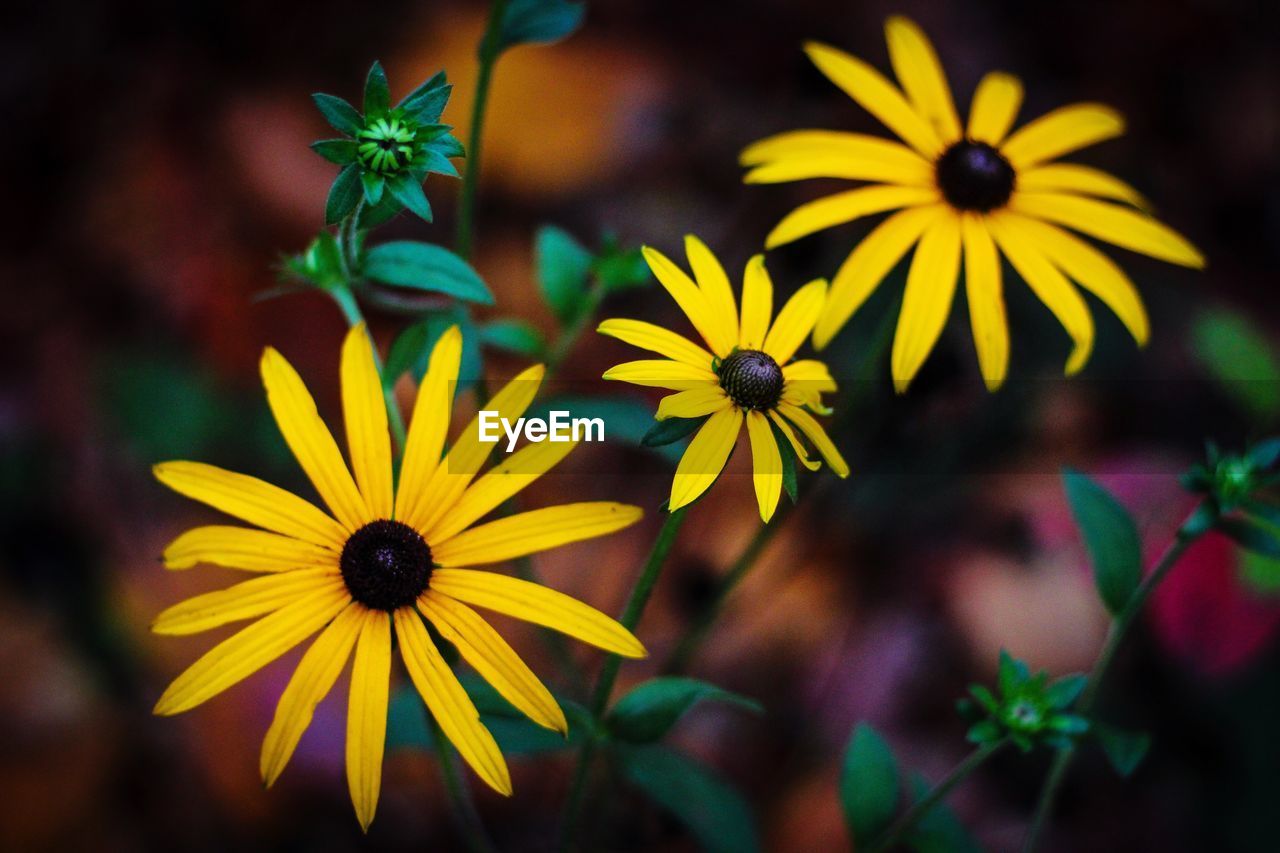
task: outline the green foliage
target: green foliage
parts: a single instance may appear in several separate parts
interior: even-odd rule
[[[372,64],[367,75],[364,89],[363,110],[365,115],[378,115],[385,114],[390,106],[390,95],[388,81],[384,69],[376,59]]]
[[[492,321],[479,327],[480,344],[505,352],[537,360],[546,358],[546,343],[540,332],[529,323],[515,318],[506,318]]]
[[[652,280],[652,275],[639,247],[626,247],[620,244],[614,235],[606,233],[602,242],[602,246],[592,264],[592,271],[606,293],[614,293],[645,286]]]
[[[783,488],[794,505],[798,499],[798,477],[797,460],[794,449],[790,441],[776,424],[771,419],[769,423],[774,439],[778,446],[782,464]]]
[[[283,266],[285,273],[300,282],[323,289],[328,289],[342,285],[346,278],[342,254],[335,238],[329,231],[321,231],[304,253],[284,259]]]
[[[341,170],[331,187],[326,201],[325,214],[325,224],[334,224],[340,221],[354,211],[363,193],[359,165],[351,164]]]
[[[506,6],[496,48],[500,51],[525,43],[547,44],[562,40],[572,34],[580,26],[585,14],[585,3],[566,0],[510,0]]]
[[[1280,459],[1280,439],[1272,438],[1257,443],[1241,454],[1225,454],[1210,442],[1207,448],[1205,462],[1194,466],[1182,475],[1181,480],[1186,489],[1206,496],[1197,514],[1183,527],[1183,535],[1202,532],[1212,526],[1232,539],[1249,553],[1259,558],[1247,563],[1245,577],[1264,578],[1268,572],[1267,560],[1280,560],[1280,508],[1258,496],[1275,482],[1274,468]]]
[[[896,761],[888,744],[872,727],[860,722],[854,730],[844,754],[840,782],[840,798],[847,825],[856,849],[866,846],[887,829],[894,816],[899,798],[899,773]]]
[[[1151,743],[1151,736],[1144,732],[1128,732],[1112,726],[1096,724],[1094,733],[1113,768],[1121,776],[1126,778],[1132,775],[1148,753]]]
[[[676,677],[658,677],[640,684],[618,700],[606,718],[605,724],[612,736],[619,740],[634,743],[647,743],[659,740],[695,705],[704,701],[722,702],[757,713],[763,710],[758,703],[705,682],[690,678]]]
[[[544,300],[562,326],[571,325],[579,314],[586,295],[587,284],[593,258],[590,252],[564,230],[553,226],[542,226],[535,235],[535,269],[537,281]]]
[[[1065,492],[1092,562],[1096,588],[1111,614],[1117,614],[1129,601],[1141,580],[1142,561],[1141,546],[1136,527],[1128,511],[1109,493],[1095,482],[1081,473],[1068,469],[1063,472]]]
[[[421,291],[440,293],[465,301],[493,304],[493,296],[481,278],[467,262],[451,251],[441,246],[415,241],[393,241],[376,246],[368,250],[363,261],[362,273],[369,278],[384,284]]]
[[[1243,315],[1222,308],[1203,312],[1192,329],[1193,349],[1207,371],[1236,402],[1242,409],[1263,423],[1272,424],[1280,415],[1280,362],[1267,334]]]
[[[904,840],[904,844],[917,853],[981,853],[982,848],[967,831],[952,811],[942,803],[936,803],[920,819]],[[918,802],[928,795],[930,788],[928,781],[920,774],[913,774],[910,783],[914,802]]]
[[[429,312],[420,320],[404,329],[392,343],[383,372],[383,384],[390,389],[404,373],[409,372],[415,382],[420,382],[427,368],[431,352],[437,340],[450,326],[457,325],[464,336],[458,383],[459,389],[475,381],[482,375],[483,365],[477,330],[468,313],[458,305],[436,311]]]
[[[996,694],[981,684],[969,685],[970,697],[959,700],[957,710],[971,725],[966,739],[976,744],[992,744],[1007,738],[1025,752],[1040,744],[1055,747],[1069,746],[1075,738],[1090,730],[1088,720],[1069,712],[1085,687],[1087,679],[1082,675],[1068,675],[1051,683],[1045,670],[1032,674],[1026,663],[1001,651]]]
[[[709,416],[694,418],[682,418],[672,417],[653,423],[644,433],[639,443],[646,447],[660,447],[672,444],[694,433],[705,423]]]

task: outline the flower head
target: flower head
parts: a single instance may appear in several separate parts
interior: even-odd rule
[[[259,573],[259,577],[179,603],[158,615],[152,629],[161,634],[189,634],[248,619],[257,620],[207,652],[168,687],[155,707],[156,714],[179,714],[211,698],[315,635],[280,700],[261,752],[261,774],[268,785],[282,772],[318,704],[353,657],[347,728],[347,777],[358,820],[367,828],[376,808],[387,717],[393,631],[407,672],[444,732],[483,781],[504,794],[512,790],[505,760],[423,623],[424,618],[499,693],[539,725],[565,733],[567,722],[553,696],[473,606],[552,628],[619,655],[638,658],[646,653],[634,636],[617,622],[572,598],[533,583],[473,568],[612,533],[639,520],[639,508],[610,502],[584,502],[534,510],[475,524],[565,457],[575,443],[534,443],[512,454],[501,466],[477,477],[491,446],[480,442],[475,421],[443,454],[462,349],[462,334],[453,326],[436,343],[418,395],[396,486],[382,387],[370,339],[360,325],[348,335],[342,351],[341,384],[350,469],[297,373],[277,351],[268,348],[260,365],[270,406],[288,445],[330,511],[258,479],[196,462],[178,461],[156,465],[155,474],[164,485],[253,525],[199,527],[181,535],[163,553],[170,570],[208,563]],[[518,419],[534,398],[544,370],[535,365],[505,386],[488,404],[505,418]]]
[[[823,349],[910,248],[915,245],[892,351],[891,368],[897,390],[905,390],[933,348],[950,313],[963,260],[967,301],[981,372],[989,389],[998,388],[1008,372],[1009,338],[1001,280],[1001,253],[1054,315],[1074,342],[1065,370],[1072,375],[1086,364],[1095,338],[1091,313],[1076,284],[1093,294],[1118,315],[1140,346],[1148,340],[1148,321],[1141,298],[1124,272],[1107,256],[1066,229],[1183,266],[1203,268],[1204,257],[1186,239],[1148,215],[1146,201],[1129,185],[1106,173],[1084,165],[1054,162],[1058,157],[1121,134],[1124,120],[1111,108],[1089,102],[1060,108],[1010,133],[1023,97],[1019,79],[996,71],[985,75],[974,96],[967,125],[962,125],[938,57],[922,31],[906,17],[892,17],[886,26],[890,57],[901,89],[865,62],[832,47],[810,42],[804,49],[821,72],[902,139],[903,143],[862,134],[822,130],[789,131],[757,142],[741,153],[748,183],[775,183],[814,178],[843,178],[873,184],[806,203],[784,218],[766,238],[769,249],[868,215],[894,211],[855,248],[833,278],[828,303],[814,330],[814,345]]]
[[[686,237],[686,251],[694,279],[659,251],[646,247],[642,251],[651,269],[702,337],[705,347],[667,329],[637,320],[609,319],[600,324],[598,331],[667,358],[626,362],[605,372],[604,378],[677,391],[661,400],[656,418],[699,418],[704,420],[679,463],[671,489],[669,508],[673,511],[694,501],[719,477],[745,422],[752,453],[756,496],[762,518],[768,522],[777,506],[783,483],[782,441],[808,469],[818,468],[792,428],[796,426],[838,476],[848,476],[848,466],[810,411],[828,414],[820,396],[837,388],[823,362],[792,359],[814,326],[824,300],[827,285],[821,279],[803,286],[773,318],[773,286],[760,254],[750,259],[745,270],[741,314],[724,268],[703,242],[693,235]]]
[[[1025,663],[1001,651],[996,693],[979,684],[970,685],[970,698],[961,699],[956,705],[960,714],[972,723],[967,739],[976,743],[992,743],[1008,738],[1025,752],[1038,743],[1053,747],[1066,746],[1090,728],[1087,720],[1069,711],[1087,684],[1084,675],[1072,675],[1050,682],[1048,673],[1043,671],[1033,675]]]

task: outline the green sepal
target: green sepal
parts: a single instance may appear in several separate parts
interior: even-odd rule
[[[311,96],[315,104],[328,123],[336,130],[353,137],[363,128],[363,117],[351,104],[339,97],[323,93],[316,93]]]
[[[1096,724],[1093,732],[1113,768],[1121,777],[1126,778],[1132,775],[1140,765],[1148,752],[1151,744],[1151,736],[1145,732],[1129,732],[1110,725]]]
[[[419,178],[409,173],[403,173],[388,179],[387,187],[392,195],[406,208],[427,222],[431,223],[433,218],[430,205],[424,192]]]
[[[351,213],[359,203],[362,193],[360,171],[358,165],[352,164],[342,169],[331,186],[326,203],[325,214],[326,224],[336,224]]]
[[[966,740],[976,744],[991,743],[1000,740],[1003,736],[1003,731],[999,725],[990,720],[983,720],[971,725],[966,734]]]
[[[672,417],[655,423],[645,434],[641,440],[642,447],[658,447],[673,443],[697,431],[710,416],[704,416],[699,418],[680,418]]]
[[[404,109],[414,100],[418,98],[427,92],[445,86],[447,82],[447,76],[445,71],[441,70],[427,80],[417,86],[396,104],[396,109]]]
[[[347,165],[354,162],[357,157],[357,146],[354,140],[348,139],[328,139],[311,142],[310,148],[328,161],[340,165]]]
[[[414,162],[415,166],[424,169],[429,173],[436,173],[456,178],[460,177],[459,172],[446,156],[429,147],[422,150],[419,156],[415,157]]]
[[[465,149],[462,143],[450,133],[446,133],[430,141],[427,146],[433,150],[448,158],[459,158],[465,156]]]
[[[416,91],[399,103],[397,108],[407,117],[420,125],[434,123],[438,121],[451,95],[453,85],[443,84]],[[436,77],[443,78],[443,71]]]
[[[368,205],[375,205],[379,204],[383,196],[385,185],[385,181],[384,177],[376,173],[370,172],[363,172],[361,176],[365,200]]]
[[[1087,677],[1082,674],[1072,674],[1058,680],[1048,687],[1045,693],[1051,707],[1057,710],[1064,710],[1072,705],[1084,689],[1087,683]]]
[[[392,219],[404,209],[402,204],[390,193],[385,191],[385,178],[384,181],[384,191],[380,202],[375,205],[365,204],[360,210],[357,220],[358,229],[365,230],[371,229],[386,223]]]
[[[376,116],[385,114],[390,108],[390,95],[388,81],[384,70],[379,61],[375,60],[372,64],[366,77],[363,101],[363,111],[366,116]]]

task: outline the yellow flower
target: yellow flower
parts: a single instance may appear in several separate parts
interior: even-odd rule
[[[640,658],[646,653],[637,639],[617,622],[568,596],[529,582],[463,567],[494,563],[617,531],[642,517],[637,507],[605,502],[578,503],[534,510],[472,526],[566,456],[574,443],[531,443],[482,476],[476,476],[489,451],[473,421],[442,458],[463,339],[455,326],[436,343],[416,402],[397,486],[393,485],[392,455],[382,388],[369,335],[359,325],[348,335],[342,351],[341,384],[351,471],[298,374],[274,348],[265,350],[261,367],[270,407],[289,446],[331,513],[310,502],[256,478],[185,460],[156,465],[156,478],[173,489],[256,527],[214,525],[193,529],[169,544],[163,559],[170,570],[209,563],[263,574],[259,577],[176,604],[159,615],[152,629],[161,634],[190,634],[252,617],[257,621],[218,644],[173,681],[154,707],[157,714],[176,715],[208,700],[319,632],[283,693],[263,744],[260,769],[268,786],[280,775],[321,699],[353,656],[347,722],[346,765],[351,797],[362,828],[373,819],[379,794],[394,631],[407,672],[443,731],[482,780],[505,795],[512,789],[503,755],[423,624],[423,617],[505,698],[539,725],[565,733],[567,722],[555,699],[497,632],[469,605],[546,626],[616,654]],[[513,421],[532,403],[544,371],[535,365],[505,386],[487,406]]]
[[[868,215],[897,210],[856,247],[835,275],[826,307],[814,330],[814,344],[823,348],[912,246],[918,243],[907,280],[890,364],[897,389],[903,391],[933,348],[950,312],[963,256],[971,325],[982,376],[992,391],[1002,383],[1007,371],[1009,344],[998,253],[1002,253],[1069,334],[1075,346],[1065,365],[1068,376],[1082,368],[1091,352],[1095,332],[1089,308],[1072,281],[1091,292],[1115,312],[1141,346],[1148,339],[1148,320],[1139,294],[1123,271],[1107,256],[1059,225],[1128,249],[1183,266],[1203,268],[1205,259],[1187,240],[1146,213],[1146,202],[1132,187],[1105,172],[1079,164],[1050,162],[1057,157],[1123,133],[1123,118],[1104,104],[1082,103],[1057,109],[1009,134],[1023,98],[1019,79],[996,71],[983,77],[974,96],[967,127],[962,127],[939,60],[923,32],[907,18],[893,16],[886,24],[889,53],[901,90],[865,62],[829,46],[810,42],[804,50],[822,73],[907,143],[854,133],[820,130],[789,131],[754,143],[740,155],[748,183],[777,183],[812,178],[841,178],[875,183],[802,205],[778,223],[765,241],[768,249]]]
[[[603,378],[678,391],[662,399],[655,417],[706,418],[681,458],[671,488],[669,509],[674,511],[698,498],[717,478],[732,451],[745,420],[752,454],[755,492],[763,521],[771,519],[780,497],[783,478],[782,459],[773,426],[787,438],[799,460],[811,470],[818,469],[791,427],[796,425],[840,478],[848,476],[849,468],[820,425],[807,410],[828,414],[820,395],[837,389],[825,364],[815,360],[791,360],[816,323],[826,294],[826,281],[816,280],[799,289],[773,319],[773,287],[761,254],[751,258],[745,269],[741,317],[727,276],[716,256],[696,237],[690,234],[685,241],[687,256],[697,282],[661,253],[647,246],[642,251],[649,266],[707,344],[705,348],[676,333],[647,322],[612,318],[601,323],[597,331],[668,358],[626,362],[607,371]]]

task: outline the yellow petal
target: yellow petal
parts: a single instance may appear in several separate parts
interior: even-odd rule
[[[767,523],[773,516],[780,498],[783,483],[781,455],[766,415],[759,411],[749,411],[745,417],[752,452],[754,488],[762,520]]]
[[[163,559],[167,569],[186,569],[200,563],[205,563],[257,572],[286,572],[296,569],[314,567],[337,567],[339,554],[334,550],[291,537],[259,530],[233,526],[211,525],[189,530],[178,537],[164,550]]]
[[[999,213],[987,217],[988,226],[999,247],[1014,268],[1038,297],[1054,314],[1074,343],[1073,350],[1066,363],[1065,374],[1071,375],[1079,371],[1087,361],[1092,349],[1094,337],[1094,325],[1087,305],[1076,289],[1055,266],[1050,263],[1034,242],[1020,227],[1019,218]]]
[[[220,693],[282,655],[319,630],[350,602],[350,595],[343,589],[317,591],[259,620],[220,643],[200,658],[172,682],[157,702],[153,713],[168,716],[188,710]]]
[[[707,343],[714,355],[724,357],[730,352],[736,340],[736,330],[727,317],[718,317],[709,304],[705,294],[684,271],[662,253],[645,245],[641,251],[654,275],[677,303],[691,323]]]
[[[930,42],[920,28],[911,20],[902,16],[892,16],[886,22],[886,34],[891,60],[896,76],[916,109],[936,130],[942,141],[949,143],[958,140],[962,136],[960,123],[943,68]]]
[[[851,471],[843,457],[835,447],[820,424],[810,415],[801,408],[785,403],[780,403],[777,409],[778,414],[795,424],[812,444],[827,464],[838,477],[845,478]]]
[[[366,831],[373,819],[380,793],[381,770],[386,737],[391,657],[390,614],[380,610],[365,610],[354,656],[349,692],[346,740],[346,770],[349,790],[354,808],[362,829]]]
[[[815,410],[821,409],[821,394],[837,391],[837,386],[824,362],[813,360],[794,361],[783,367],[784,384],[783,399],[805,405]]]
[[[685,237],[686,254],[696,281],[704,295],[706,304],[710,311],[719,318],[726,318],[731,322],[732,330],[731,340],[736,341],[738,336],[738,317],[737,306],[727,274],[719,261],[703,241],[691,233]]]
[[[822,310],[826,297],[827,289],[825,280],[818,279],[810,282],[798,290],[788,301],[779,313],[765,339],[763,350],[779,364],[788,362],[811,332]]]
[[[1122,135],[1125,127],[1123,117],[1111,107],[1094,103],[1080,103],[1059,108],[1030,122],[1012,134],[1000,147],[1001,152],[1019,172],[1062,155]]]
[[[643,386],[665,388],[673,390],[686,390],[700,387],[709,383],[718,385],[718,378],[709,365],[705,367],[696,366],[681,362],[661,360],[638,360],[621,364],[611,368],[602,375],[605,380],[621,381]]]
[[[944,213],[943,205],[910,208],[892,215],[872,231],[852,252],[838,270],[831,283],[826,304],[815,326],[814,345],[820,349],[825,347],[917,240],[927,227]]]
[[[694,418],[706,416],[729,406],[731,403],[727,395],[719,385],[706,385],[701,387],[679,392],[665,397],[661,400],[655,418],[660,421],[673,417],[680,418]]]
[[[811,459],[808,450],[800,441],[788,422],[777,414],[777,410],[770,410],[769,416],[773,423],[778,426],[791,445],[799,461],[810,471],[817,471],[821,466],[821,462],[815,459]]]
[[[647,322],[627,319],[607,319],[600,324],[597,331],[630,344],[662,355],[674,360],[694,366],[709,368],[715,358],[709,351],[676,333]]]
[[[452,537],[495,509],[508,499],[521,491],[565,458],[577,445],[576,441],[559,442],[544,441],[529,444],[504,459],[469,486],[458,501],[450,507],[433,527],[422,532],[428,542],[442,542]]]
[[[1150,209],[1147,200],[1131,186],[1106,172],[1086,166],[1072,163],[1054,163],[1027,170],[1017,176],[1017,188],[1023,192],[1066,192],[1105,197],[1123,201],[1143,210]]]
[[[739,344],[744,349],[761,349],[772,317],[773,286],[766,268],[763,254],[757,254],[750,259],[745,267],[742,313]]]
[[[421,611],[447,641],[456,647],[464,660],[501,695],[539,726],[567,734],[568,725],[562,710],[552,695],[512,648],[481,616],[461,603],[429,589],[418,601]]]
[[[345,666],[364,619],[364,607],[352,603],[337,615],[305,653],[279,700],[273,720],[264,740],[260,757],[260,771],[265,785],[271,786],[286,766],[299,740],[312,721],[315,708],[328,692]]]
[[[933,127],[918,114],[899,90],[876,70],[864,62],[838,49],[814,41],[805,44],[805,52],[823,74],[924,157],[932,159],[941,152],[942,143]]]
[[[636,523],[644,515],[640,507],[610,502],[581,502],[550,507],[519,513],[472,528],[432,546],[432,556],[437,564],[443,566],[464,566],[494,563],[609,534]]]
[[[933,183],[934,171],[932,163],[910,148],[895,141],[865,134],[818,129],[788,131],[757,141],[746,148],[740,156],[740,164],[745,167],[765,165],[773,161],[786,161],[797,165],[808,161],[819,160],[845,164],[840,168],[849,173],[830,176],[913,185],[925,185]]]
[[[403,521],[414,516],[418,506],[426,494],[425,486],[439,465],[451,417],[451,411],[459,370],[463,340],[459,327],[453,326],[444,332],[436,343],[429,358],[428,368],[421,383],[408,432],[396,497],[395,517]]]
[[[337,522],[312,504],[284,490],[256,478],[201,463],[184,461],[158,463],[152,470],[156,478],[174,491],[255,525],[320,546],[339,551],[343,548],[348,534]]]
[[[994,391],[1002,385],[1007,373],[1010,346],[1008,325],[1002,288],[1000,260],[994,243],[981,217],[968,212],[961,219],[967,299],[971,326],[981,374],[988,390]]]
[[[1088,198],[1061,194],[1015,192],[1010,201],[1009,209],[1033,218],[1045,219],[1074,229],[1104,241],[1169,262],[1197,269],[1205,266],[1204,256],[1181,235],[1153,218],[1128,208]]]
[[[924,233],[917,248],[909,271],[891,354],[891,370],[896,390],[900,393],[905,390],[933,348],[949,315],[957,283],[961,251],[959,218],[953,215],[939,217]]]
[[[393,511],[391,448],[386,403],[378,370],[374,358],[373,345],[362,322],[351,329],[344,342],[341,359],[341,384],[345,424],[349,451],[356,482],[370,512],[375,518],[390,519]]]
[[[968,136],[972,139],[998,147],[1004,139],[1017,116],[1023,97],[1023,88],[1020,80],[1014,76],[1000,72],[990,72],[982,78],[974,95],[969,117]]]
[[[609,652],[630,658],[646,657],[644,648],[631,632],[614,620],[595,609],[567,595],[534,583],[485,571],[441,568],[433,571],[430,583],[431,589],[471,605],[555,630]]]
[[[395,612],[395,626],[406,668],[415,686],[443,732],[469,766],[493,789],[506,796],[512,793],[509,771],[496,742],[480,720],[477,709],[435,646],[417,613],[410,608],[401,608]]]
[[[256,577],[227,588],[195,596],[170,607],[158,615],[151,626],[153,633],[165,635],[181,635],[197,633],[232,622],[251,618],[275,611],[312,593],[339,588],[344,584],[337,567],[305,569]]]
[[[734,406],[716,412],[700,427],[680,460],[673,480],[669,504],[670,511],[674,511],[692,502],[715,482],[734,447],[743,419],[743,413]]]
[[[373,519],[343,459],[336,443],[318,413],[313,399],[295,370],[275,349],[267,347],[261,360],[261,371],[270,407],[281,432],[292,452],[322,498],[338,520],[350,532]]]
[[[766,238],[766,248],[772,249],[822,230],[869,215],[895,209],[937,203],[941,198],[936,188],[877,185],[842,192],[801,205],[781,220]]]

